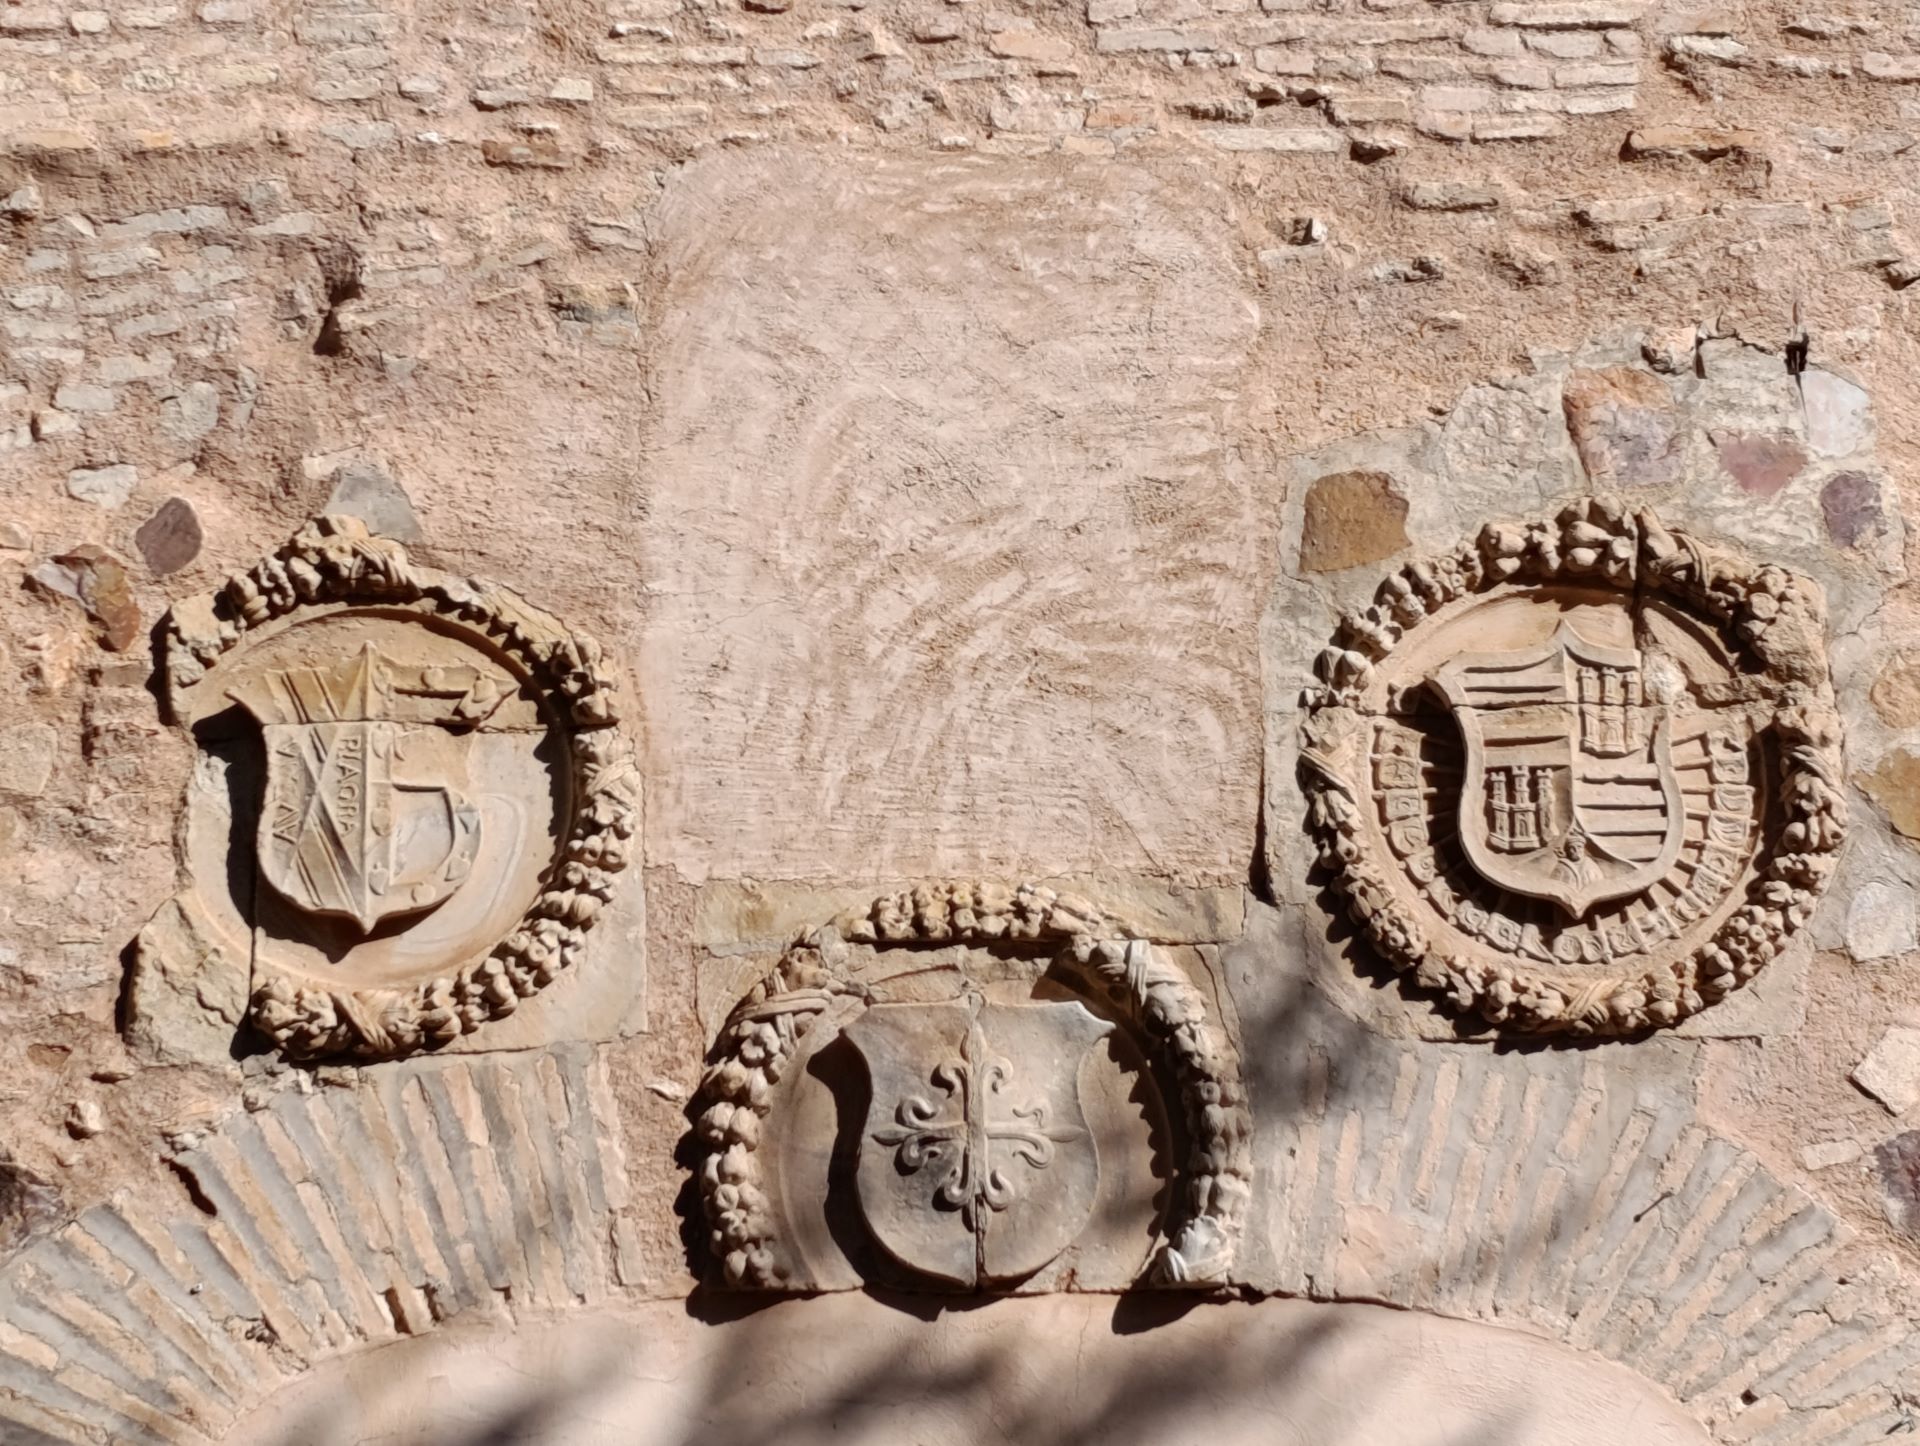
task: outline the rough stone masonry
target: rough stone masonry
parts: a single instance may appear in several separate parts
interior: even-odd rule
[[[550,0],[550,4],[255,0],[69,7],[0,1],[0,1443],[921,1441],[1870,1443],[1920,1427],[1920,601],[1913,580],[1920,501],[1920,5],[1892,0]]]

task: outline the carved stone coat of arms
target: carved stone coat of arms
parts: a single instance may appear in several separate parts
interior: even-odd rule
[[[213,593],[180,601],[166,619],[164,679],[169,713],[204,750],[186,800],[180,889],[142,933],[127,994],[134,1034],[147,1041],[179,991],[214,1000],[195,1057],[223,1058],[241,1021],[290,1055],[380,1057],[445,1046],[518,1008],[583,956],[587,931],[609,900],[636,822],[637,776],[614,710],[615,683],[597,645],[506,589],[425,567],[351,517],[316,518],[281,548]]]
[[[845,1036],[868,1064],[872,1098],[860,1142],[857,1172],[859,1200],[870,1232],[894,1258],[914,1271],[960,1288],[1019,1280],[1052,1260],[1080,1234],[1092,1211],[1100,1180],[1098,1153],[1079,1098],[1079,1065],[1086,1052],[1113,1028],[1075,1001],[1003,1006],[973,997],[949,1003],[876,1004],[846,1028]]]
[[[309,912],[346,916],[368,932],[386,917],[428,909],[448,898],[468,877],[479,841],[481,815],[448,774],[463,766],[466,740],[438,726],[479,722],[502,695],[494,680],[473,667],[396,669],[370,645],[338,666],[263,671],[231,693],[261,723],[266,750],[265,798],[258,831],[257,854],[260,873],[286,899]]]
[[[1304,700],[1301,759],[1313,830],[1335,889],[1387,962],[1504,1028],[1623,1035],[1674,1023],[1728,996],[1773,959],[1804,924],[1836,861],[1845,826],[1840,730],[1824,649],[1825,601],[1810,579],[1709,546],[1615,500],[1589,498],[1548,520],[1491,525],[1452,553],[1409,563],[1383,582],[1372,605],[1345,616]]]
[[[1570,918],[1582,918],[1595,903],[1637,895],[1668,873],[1679,856],[1686,834],[1686,807],[1671,748],[1672,721],[1665,701],[1649,694],[1639,651],[1594,645],[1565,623],[1545,646],[1511,652],[1463,654],[1436,672],[1435,681],[1452,708],[1466,747],[1458,818],[1461,846],[1479,874],[1515,894],[1552,901]]]

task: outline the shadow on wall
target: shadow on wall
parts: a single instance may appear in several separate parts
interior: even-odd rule
[[[857,1292],[803,1298],[700,1290],[689,1300],[581,1307],[569,1314],[468,1319],[321,1365],[229,1434],[232,1446],[706,1446],[774,1442],[787,1446],[965,1446],[994,1441],[1070,1446],[1239,1446],[1618,1446],[1700,1446],[1711,1438],[1661,1387],[1619,1364],[1532,1335],[1409,1310],[1284,1298],[1226,1301],[1164,1291],[995,1297]],[[1513,1263],[1546,1257],[1556,1212],[1516,1210],[1504,1219],[1495,1201],[1533,1187],[1526,1161],[1561,1144],[1565,1119],[1536,1102],[1580,1098],[1591,1052],[1551,1049],[1504,1055],[1475,1046],[1414,1052],[1355,1025],[1299,976],[1271,976],[1241,1008],[1247,1072],[1261,1126],[1259,1179],[1244,1263],[1258,1272],[1298,1271],[1294,1293],[1359,1294],[1468,1314],[1467,1293],[1505,1297]],[[1478,1145],[1453,1127],[1477,1114],[1497,1124],[1496,1139]],[[1403,1196],[1419,1196],[1421,1158],[1437,1160],[1424,1219]],[[1466,1071],[1449,1093],[1407,1073],[1413,1058],[1421,1071]],[[1376,1220],[1402,1221],[1403,1236],[1373,1234]],[[1352,1259],[1376,1270],[1376,1279],[1349,1278]],[[1448,1230],[1463,1198],[1471,1224]],[[1595,1122],[1596,1144],[1612,1135],[1612,1120]]]
[[[1668,1042],[1511,1050],[1390,1038],[1350,1019],[1286,959],[1301,953],[1284,915],[1257,908],[1218,966],[1234,984],[1255,1121],[1257,1170],[1238,1274],[1260,1301],[1075,1293],[1004,1298],[846,1293],[799,1299],[742,1293],[642,1302],[616,1283],[648,1255],[610,1250],[634,1224],[625,1182],[666,1158],[625,1156],[607,1053],[577,1046],[367,1070],[356,1089],[286,1090],[177,1159],[204,1206],[159,1217],[140,1199],[94,1206],[64,1235],[36,1240],[0,1282],[0,1324],[19,1348],[58,1350],[57,1372],[0,1353],[0,1416],[21,1396],[20,1430],[74,1425],[55,1439],[234,1443],[238,1446],[450,1446],[507,1440],[534,1446],[675,1446],[736,1440],[935,1445],[984,1441],[1431,1446],[1511,1442],[1539,1446],[1699,1443],[1730,1423],[1729,1439],[1844,1440],[1904,1428],[1905,1406],[1886,1397],[1916,1338],[1900,1313],[1854,1294],[1843,1320],[1807,1306],[1838,1287],[1832,1215],[1696,1118],[1686,1051]],[[684,1278],[678,1259],[650,1287],[673,1292]],[[342,1220],[363,1220],[366,1236],[338,1237]]]
[[[1844,1319],[1807,1307],[1839,1287],[1834,1218],[1696,1117],[1686,1050],[1668,1042],[1511,1050],[1390,1038],[1348,1018],[1302,970],[1275,965],[1302,952],[1284,915],[1257,908],[1218,966],[1233,981],[1254,1111],[1256,1175],[1237,1274],[1258,1302],[1155,1292],[1008,1297],[714,1294],[646,1302],[621,1287],[633,1256],[609,1248],[634,1226],[625,1181],[667,1159],[625,1156],[606,1052],[571,1046],[368,1070],[355,1089],[286,1090],[177,1159],[202,1208],[157,1216],[139,1199],[94,1206],[63,1235],[35,1240],[0,1281],[0,1327],[19,1348],[59,1350],[56,1372],[0,1354],[0,1414],[59,1439],[287,1446],[455,1446],[499,1440],[538,1446],[675,1446],[736,1440],[972,1446],[975,1441],[1435,1446],[1511,1442],[1537,1446],[1704,1443],[1710,1427],[1737,1439],[1848,1440],[1905,1428],[1905,1406],[1886,1395],[1916,1340],[1902,1313],[1855,1294]],[[649,1287],[674,1292],[684,1278],[677,1259]],[[363,1220],[366,1236],[338,1237],[341,1220]]]
[[[350,1357],[318,1370],[227,1438],[236,1446],[686,1446],[757,1442],[962,1446],[999,1441],[1075,1446],[1202,1442],[1210,1446],[1355,1446],[1389,1440],[1405,1446],[1686,1446],[1708,1440],[1681,1412],[1624,1369],[1518,1333],[1376,1307],[1270,1300],[1254,1303],[1057,1295],[964,1302],[927,1314],[924,1303],[854,1295],[789,1301],[717,1326],[690,1319],[679,1304],[663,1302],[511,1328],[474,1323]]]

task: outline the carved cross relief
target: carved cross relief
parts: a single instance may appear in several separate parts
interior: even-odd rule
[[[908,1176],[928,1167],[944,1173],[934,1203],[958,1209],[964,1222],[979,1235],[986,1211],[1003,1212],[1025,1193],[1028,1180],[1011,1161],[996,1162],[996,1147],[1033,1171],[1044,1171],[1053,1162],[1056,1144],[1080,1140],[1087,1134],[1083,1127],[1050,1125],[1048,1103],[1030,1096],[1027,1104],[1010,1103],[1016,1078],[1012,1061],[993,1052],[981,1029],[977,1002],[969,1022],[963,1054],[943,1061],[932,1070],[931,1081],[947,1098],[939,1105],[920,1093],[902,1098],[895,1112],[896,1125],[873,1132],[874,1142],[896,1148],[896,1166]]]
[[[1086,1051],[1113,1028],[1075,1001],[1001,1006],[973,994],[955,1002],[876,1004],[848,1026],[844,1035],[867,1063],[872,1093],[857,1166],[859,1197],[870,1232],[899,1264],[962,1288],[1019,1278],[1049,1262],[1079,1234],[1090,1215],[1099,1180],[1099,1162],[1079,1094],[1079,1068]]]

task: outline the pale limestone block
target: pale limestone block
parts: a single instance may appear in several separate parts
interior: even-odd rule
[[[1857,1141],[1850,1140],[1835,1140],[1804,1146],[1800,1152],[1801,1164],[1810,1171],[1819,1171],[1850,1163],[1860,1158],[1864,1151]]]
[[[1879,1042],[1853,1070],[1850,1077],[1857,1086],[1878,1100],[1893,1114],[1902,1115],[1920,1100],[1920,1028],[1899,1026],[1887,1030]]]
[[[54,728],[46,723],[29,722],[0,727],[0,793],[29,797],[43,794],[52,775],[56,755],[58,736]]]
[[[1905,883],[1886,880],[1873,880],[1862,886],[1849,904],[1845,925],[1846,950],[1858,961],[1871,962],[1890,959],[1920,947],[1920,931],[1916,924],[1916,907],[1913,888]]]
[[[1824,370],[1810,369],[1798,379],[1805,402],[1807,441],[1818,456],[1830,458],[1846,457],[1865,447],[1871,435],[1870,400],[1865,390],[1854,383]]]
[[[138,482],[138,470],[131,464],[119,463],[99,468],[80,468],[69,471],[66,485],[69,495],[79,500],[90,502],[105,509],[117,508],[127,501]]]

